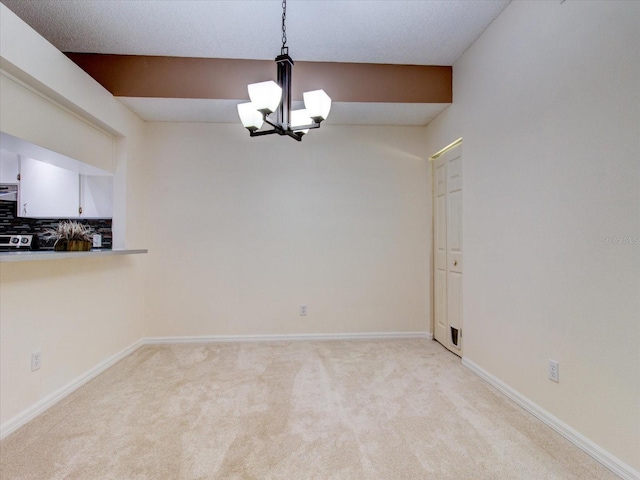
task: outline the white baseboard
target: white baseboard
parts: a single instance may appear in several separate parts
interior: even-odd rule
[[[257,335],[191,336],[161,337],[143,338],[128,347],[108,358],[87,372],[41,400],[29,408],[4,423],[0,427],[0,439],[4,438],[34,418],[47,410],[86,383],[135,351],[143,345],[151,345],[185,343],[247,342],[274,341],[327,340],[350,340],[397,339],[432,339],[432,334],[425,332],[383,332],[379,333],[314,334]]]
[[[616,474],[625,480],[640,480],[640,473],[591,441],[512,388],[467,358],[463,356],[462,364],[513,401],[582,450]]]
[[[32,406],[4,423],[0,427],[0,439],[1,439],[13,432],[37,416],[44,412],[95,377],[132,353],[144,344],[141,339],[133,344],[103,361],[82,375],[73,380],[56,391],[42,399]]]
[[[259,335],[224,335],[202,336],[151,337],[142,339],[142,342],[147,345],[187,343],[208,343],[231,342],[258,342],[297,341],[312,340],[316,341],[335,340],[366,340],[389,339],[432,339],[432,334],[425,332],[374,332],[370,333],[352,333],[330,334],[281,334]]]

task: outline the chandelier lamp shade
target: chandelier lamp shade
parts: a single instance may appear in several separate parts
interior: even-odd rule
[[[242,103],[237,106],[241,121],[252,137],[274,134],[285,135],[293,138],[299,142],[310,129],[319,128],[322,121],[326,119],[331,109],[331,99],[322,89],[303,93],[304,108],[291,111],[291,90],[293,61],[288,54],[288,48],[286,44],[286,0],[282,4],[283,8],[282,21],[282,45],[281,54],[275,58],[277,66],[277,83],[273,81],[267,81],[248,85],[248,91],[251,102]],[[265,123],[269,126],[262,130]]]

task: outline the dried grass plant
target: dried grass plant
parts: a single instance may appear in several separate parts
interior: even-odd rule
[[[93,229],[89,225],[85,225],[75,221],[62,221],[58,223],[57,228],[53,229],[49,228],[44,231],[44,238],[47,240],[51,240],[55,239],[55,244],[62,240],[67,241],[74,241],[72,240],[92,242]]]

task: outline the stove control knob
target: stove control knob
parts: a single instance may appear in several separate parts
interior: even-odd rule
[[[11,243],[14,244],[20,243],[19,242],[19,238],[17,237],[12,237],[11,239]]]
[[[29,241],[30,240],[26,237],[22,237],[21,239],[21,243],[23,244],[27,244]]]

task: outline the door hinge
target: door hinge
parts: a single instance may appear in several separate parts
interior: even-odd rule
[[[82,214],[82,207],[79,207],[78,212],[79,210],[79,214]]]
[[[21,174],[17,174],[17,180],[20,181],[21,179]]]

